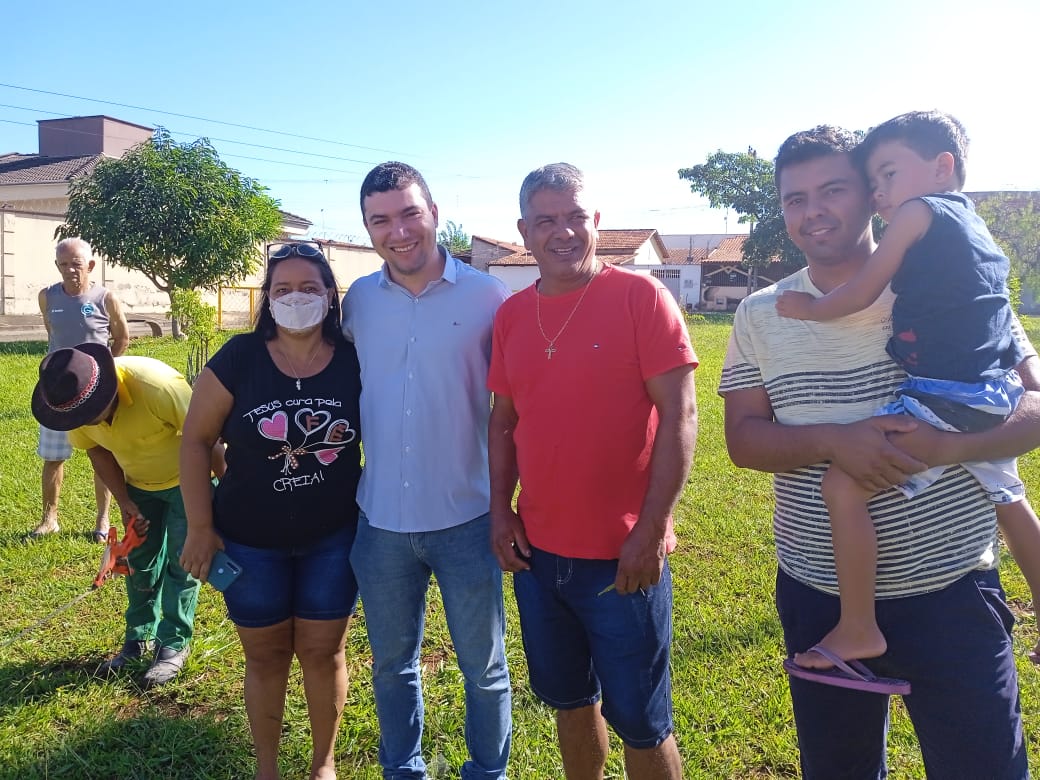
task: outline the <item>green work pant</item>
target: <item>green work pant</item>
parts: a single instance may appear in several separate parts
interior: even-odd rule
[[[179,554],[186,539],[187,523],[183,499],[179,487],[156,491],[147,491],[128,485],[128,493],[149,523],[148,532],[143,543],[129,554],[128,559],[133,572],[127,578],[126,640],[147,640],[155,637],[161,645],[180,650],[189,644],[193,634],[193,624],[200,583],[179,565]]]

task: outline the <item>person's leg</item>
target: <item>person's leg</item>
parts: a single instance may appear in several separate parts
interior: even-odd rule
[[[334,748],[349,684],[345,658],[346,632],[357,602],[358,587],[349,559],[357,528],[352,525],[330,535],[305,549],[293,551],[293,612],[295,616],[294,650],[302,669],[312,736],[311,778],[325,780],[335,779]]]
[[[885,759],[888,706],[888,696],[849,690],[789,676],[789,684],[799,748],[801,769],[804,780],[873,780],[887,776]],[[776,603],[788,654],[809,646],[838,621],[840,608],[838,598],[801,584],[782,571],[778,571],[776,582]]]
[[[60,493],[63,481],[63,465],[72,455],[72,448],[68,441],[67,432],[55,431],[39,426],[37,454],[43,461],[41,485],[42,489],[42,510],[41,521],[31,533],[29,537],[37,537],[59,531],[58,513]]]
[[[182,495],[179,487],[153,493],[155,499],[164,505],[163,522],[160,531],[165,535],[165,544],[162,549],[160,570],[161,617],[157,628],[156,637],[161,645],[179,651],[189,646],[193,634],[195,613],[201,583],[182,568],[179,562],[179,551],[183,548],[187,531],[187,522]],[[149,530],[149,536],[153,533],[154,524]],[[146,518],[152,520],[141,506]]]
[[[617,560],[574,561],[574,574],[560,587],[568,604],[580,619],[588,637],[595,672],[602,686],[602,716],[624,741],[627,773],[631,777],[652,780],[679,780],[682,776],[681,762],[673,735],[672,699],[670,669],[670,654],[672,635],[672,591],[670,567],[666,561],[658,584],[626,595],[611,591],[602,594],[602,581],[614,581],[617,569]]]
[[[999,526],[1007,546],[1026,580],[1031,591],[1034,608],[1040,604],[1040,521],[1026,499],[1012,504],[1000,504],[995,507]],[[1040,639],[1029,655],[1032,662],[1040,664]]]
[[[587,635],[578,617],[561,596],[561,587],[573,577],[573,561],[532,547],[531,569],[513,574],[513,585],[520,619],[521,633],[532,691],[541,700],[556,710],[559,746],[568,778],[599,778],[603,775],[607,750],[607,731],[600,710],[600,684],[594,670]],[[598,585],[600,590],[615,578],[608,572]]]
[[[864,489],[842,470],[831,466],[823,477],[821,489],[829,514],[835,564],[840,594],[841,614],[837,624],[817,643],[843,660],[873,658],[884,654],[886,647],[885,638],[878,626],[875,615],[875,592],[877,557],[877,538],[867,503],[874,493]],[[806,668],[831,668],[834,664],[818,652],[797,652],[794,657],[795,663]]]
[[[1027,754],[1023,735],[1017,675],[1011,637],[1013,618],[1005,602],[996,570],[971,572],[944,589],[926,595],[878,601],[878,620],[888,638],[889,652],[872,665],[879,674],[898,676],[911,681],[912,693],[903,699],[919,739],[927,776],[939,778],[955,777],[1018,780],[1028,777]]]
[[[142,514],[149,522],[149,529],[140,546],[130,552],[127,557],[131,572],[126,578],[126,588],[128,604],[126,615],[126,640],[149,640],[156,637],[156,631],[160,618],[160,597],[162,566],[165,559],[166,536],[164,532],[166,503],[156,498],[154,493],[127,486],[129,496],[138,506]]]
[[[421,740],[423,724],[423,704],[419,666],[419,655],[425,620],[426,594],[430,578],[430,568],[419,561],[414,552],[412,535],[385,531],[371,527],[362,515],[350,558],[359,586],[373,659],[373,690],[380,727],[379,761],[385,778],[423,778],[426,768],[421,753]]]
[[[244,689],[245,705],[257,761],[255,780],[278,780],[280,776],[278,765],[278,754],[289,674],[293,653],[293,620],[289,619],[272,626],[257,628],[236,627],[246,659]]]
[[[447,530],[422,534],[420,556],[432,569],[443,598],[446,619],[464,681],[466,700],[466,739],[471,759],[462,766],[461,775],[463,780],[482,778],[505,778],[511,739],[511,690],[505,652],[505,621],[502,592],[502,572],[490,548],[489,516],[485,515]]]
[[[111,499],[111,495],[104,483],[98,475],[94,472],[93,479],[97,511],[94,535],[94,540],[102,543],[106,540],[110,525],[109,516]]]
[[[312,780],[331,780],[335,779],[334,747],[349,685],[345,657],[345,638],[350,619],[330,620],[308,620],[297,618],[294,622],[293,646],[302,671],[312,738],[312,760],[310,774]]]
[[[609,740],[606,723],[601,714],[601,705],[598,701],[593,704],[580,707],[575,709],[557,710],[556,719],[558,738],[565,775],[568,780],[602,780],[609,746]],[[642,776],[629,773],[634,778]]]
[[[681,759],[674,736],[670,734],[662,743],[652,748],[635,748],[625,744],[625,764],[627,777],[651,780],[678,780],[683,776]]]
[[[58,518],[58,508],[61,489],[63,482],[64,462],[48,460],[43,462],[42,475],[42,515],[41,520],[32,533],[38,535],[56,532],[60,529]]]

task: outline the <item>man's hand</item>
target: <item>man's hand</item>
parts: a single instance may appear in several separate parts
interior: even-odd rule
[[[218,534],[210,528],[206,529],[194,529],[189,526],[183,549],[180,555],[179,561],[182,568],[201,581],[206,582],[208,578],[209,567],[216,549],[224,549],[223,542]]]
[[[500,566],[503,571],[516,572],[530,569],[529,559],[532,553],[520,517],[510,509],[491,512],[491,546]]]
[[[137,533],[142,537],[146,536],[148,530],[149,524],[147,520],[140,511],[135,502],[128,498],[119,502],[121,513],[122,521],[125,528],[128,528],[132,523]]]
[[[904,415],[888,415],[870,418],[838,428],[837,439],[831,447],[831,461],[865,489],[875,493],[903,483],[909,475],[925,470],[928,465],[905,452],[890,441],[888,434],[907,433],[918,429],[918,423],[911,417]]]
[[[778,313],[783,317],[804,320],[813,319],[812,313],[815,297],[809,293],[789,290],[784,292],[778,297],[775,305]]]
[[[633,528],[621,547],[615,584],[618,595],[626,595],[655,585],[660,581],[667,553],[665,539],[648,524],[639,522]]]

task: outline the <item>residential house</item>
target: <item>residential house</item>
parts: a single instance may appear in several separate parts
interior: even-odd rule
[[[39,152],[35,154],[0,154],[0,314],[32,314],[38,312],[38,290],[59,280],[54,264],[55,229],[64,224],[70,182],[89,173],[105,158],[117,158],[136,145],[151,138],[153,129],[103,115],[38,121]],[[170,307],[167,295],[157,290],[143,274],[118,267],[101,257],[93,278],[114,291],[129,312],[164,312]],[[325,240],[320,244],[325,248],[341,289],[345,289],[353,280],[378,268],[380,262],[373,248]],[[263,268],[254,273],[238,282],[239,291],[227,290],[220,303],[226,311],[256,297],[247,290],[261,286]],[[303,217],[282,210],[282,240],[305,236],[313,223]],[[218,303],[217,294],[206,294],[211,302]]]
[[[668,258],[668,252],[656,229],[609,230],[601,228],[595,256],[602,262],[656,275]],[[530,286],[539,276],[537,265],[533,256],[524,247],[490,239],[474,237],[473,242],[474,267],[477,267],[478,247],[482,258],[487,257],[487,273],[502,280],[511,291],[515,292]],[[511,253],[503,253],[511,248]]]

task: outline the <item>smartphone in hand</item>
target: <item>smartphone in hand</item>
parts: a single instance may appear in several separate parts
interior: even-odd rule
[[[207,581],[215,589],[222,592],[228,588],[242,572],[241,567],[227,555],[225,551],[217,548],[211,561]]]

